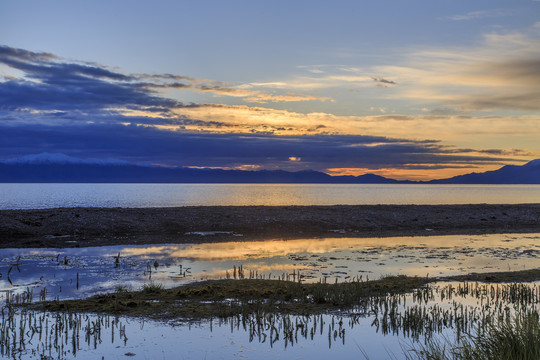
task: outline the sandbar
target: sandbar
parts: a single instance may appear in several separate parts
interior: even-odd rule
[[[334,237],[362,237],[421,236],[455,234],[522,233],[540,232],[540,204],[495,205],[489,204],[468,205],[382,205],[292,206],[198,206],[159,208],[66,208],[23,210],[0,210],[0,248],[76,247],[129,244],[199,243],[203,242]]]

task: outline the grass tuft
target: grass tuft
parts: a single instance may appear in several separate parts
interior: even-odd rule
[[[479,335],[467,335],[460,343],[451,345],[447,342],[428,341],[424,347],[412,350],[406,355],[409,360],[417,359],[422,360],[509,360],[517,359],[522,360],[540,360],[540,324],[539,313],[535,311],[529,311],[517,315],[511,319],[492,324],[485,332]]]
[[[126,293],[130,291],[131,291],[131,287],[123,285],[119,285],[115,286],[115,293]]]
[[[163,284],[159,283],[149,282],[151,283],[146,283],[142,285],[141,289],[143,293],[152,294],[154,294],[162,292],[164,289],[164,288]]]

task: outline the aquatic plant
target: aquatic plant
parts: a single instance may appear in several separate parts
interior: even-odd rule
[[[150,282],[148,283],[143,284],[141,288],[142,292],[147,293],[158,293],[164,290],[164,285],[160,283]]]
[[[469,334],[459,341],[453,344],[448,341],[428,341],[425,345],[406,353],[407,359],[433,360],[495,360],[506,359],[535,360],[540,359],[540,320],[538,311],[529,311],[524,313],[519,313],[511,318],[503,319],[489,325],[486,330],[477,327],[475,335]]]
[[[9,305],[2,308],[0,326],[0,353],[2,357],[22,359],[30,355],[44,359],[70,359],[76,356],[84,344],[95,349],[102,341],[102,337],[105,330],[110,330],[113,343],[117,332],[117,339],[125,343],[127,339],[125,331],[125,326],[118,318],[105,315],[88,315],[80,313],[35,311],[23,309],[16,310],[13,306]]]
[[[125,285],[116,285],[115,288],[115,293],[126,293],[126,292],[130,291],[130,287]]]
[[[46,349],[53,347],[63,355],[77,350],[72,346],[67,353],[66,344],[84,342],[97,348],[108,320],[98,320],[87,312],[102,314],[120,314],[205,323],[230,326],[232,331],[243,329],[247,333],[250,341],[268,342],[272,347],[279,340],[285,347],[293,346],[301,339],[312,339],[316,336],[327,336],[329,348],[337,342],[345,343],[346,330],[360,324],[368,316],[375,332],[403,336],[418,345],[406,354],[411,359],[492,359],[482,355],[479,351],[499,353],[519,347],[534,354],[538,347],[540,302],[540,283],[527,283],[436,282],[425,277],[387,276],[375,281],[358,278],[346,282],[329,284],[322,280],[317,283],[301,283],[296,276],[296,281],[251,279],[245,277],[257,277],[252,273],[243,273],[244,279],[214,280],[195,283],[168,290],[160,283],[149,282],[138,291],[131,291],[120,285],[115,292],[78,300],[62,301],[55,300],[32,304],[31,288],[21,293],[5,293],[6,305],[3,309],[0,325],[0,339],[11,355],[22,353],[39,323],[34,324],[34,319],[43,319],[47,334],[58,334],[47,340]],[[81,317],[85,321],[78,330],[70,330],[65,316]],[[22,320],[13,321],[15,312],[21,310]],[[441,334],[448,338],[448,342],[440,342]],[[33,313],[27,322],[24,317],[26,313]],[[457,357],[459,354],[469,354],[469,358]],[[113,315],[98,315],[110,320]],[[56,336],[65,336],[55,344]],[[507,348],[496,348],[502,344]]]

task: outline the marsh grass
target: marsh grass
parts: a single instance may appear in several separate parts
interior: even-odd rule
[[[524,284],[499,285],[499,288],[484,284],[452,284],[440,289],[425,288],[417,290],[413,295],[390,294],[370,297],[361,313],[359,305],[354,307],[355,313],[307,314],[303,315],[280,312],[268,312],[263,301],[245,293],[255,291],[266,296],[273,293],[272,289],[262,289],[258,282],[236,280],[236,286],[227,290],[219,289],[227,282],[210,284],[206,282],[183,288],[182,299],[178,299],[178,291],[174,296],[177,300],[176,306],[189,308],[211,306],[211,301],[204,300],[193,302],[187,299],[210,299],[235,293],[244,300],[225,299],[216,303],[223,316],[195,320],[208,325],[211,332],[213,326],[230,327],[230,332],[244,332],[249,342],[267,343],[272,348],[278,343],[286,348],[307,340],[327,342],[329,348],[347,343],[346,336],[355,326],[365,326],[363,320],[367,314],[379,320],[371,326],[383,333],[395,333],[418,325],[427,339],[422,346],[406,352],[406,359],[468,360],[473,359],[538,359],[540,324],[537,310],[518,311],[506,318],[504,314],[511,314],[506,308],[521,309],[537,308],[539,299],[524,291],[515,291]],[[0,351],[3,356],[21,358],[30,353],[43,355],[47,358],[70,359],[79,352],[84,344],[89,348],[96,349],[108,336],[112,342],[127,342],[126,329],[120,317],[103,314],[90,315],[64,302],[53,301],[61,310],[52,312],[28,310],[28,306],[6,305],[2,310],[2,320],[0,324]],[[493,302],[475,315],[459,308],[443,310],[439,308],[417,307],[441,296],[446,298],[450,293],[454,300],[465,297],[488,298],[501,304],[495,307]],[[461,322],[477,324],[474,328],[475,337],[463,332],[459,342],[438,342],[429,336],[428,331],[438,332],[436,324],[446,322],[447,329],[455,329]],[[155,298],[167,294],[165,290],[158,294],[139,293],[155,301],[137,305],[135,293],[122,293],[124,298],[114,294],[117,305],[123,304],[127,310],[139,306],[164,306]],[[412,307],[416,309],[413,317],[406,314],[405,297],[413,301]],[[496,297],[496,292],[526,294],[526,299],[508,296]],[[289,283],[291,294],[296,294],[299,290],[298,283]],[[481,314],[494,321],[480,325],[479,319]],[[493,316],[485,314],[487,308],[493,306]],[[102,303],[103,298],[96,297],[97,303]],[[540,287],[532,287],[536,292]]]
[[[497,358],[518,359],[540,359],[540,324],[538,312],[531,311],[524,314],[519,314],[510,321],[501,321],[496,325],[490,326],[486,336],[480,336],[475,338],[465,346],[464,353],[470,359],[493,359]]]
[[[90,312],[106,318],[112,314],[188,322],[208,321],[211,328],[214,321],[220,324],[230,324],[231,331],[243,329],[249,334],[249,341],[269,342],[271,347],[279,339],[292,346],[300,339],[314,339],[315,335],[328,337],[328,347],[337,342],[345,343],[346,328],[356,326],[368,316],[373,319],[371,326],[377,333],[402,336],[424,346],[406,352],[408,359],[492,359],[489,354],[511,354],[496,359],[531,359],[538,354],[540,298],[540,283],[486,283],[474,281],[444,282],[431,283],[439,279],[423,277],[387,276],[377,280],[364,280],[360,278],[342,283],[301,283],[298,275],[294,281],[248,278],[237,267],[235,279],[209,280],[169,289],[158,283],[148,282],[138,291],[131,291],[124,287],[117,288],[115,292],[78,300],[60,301],[48,301],[32,304],[29,292],[17,296],[6,294],[7,303],[2,316],[0,340],[5,339],[4,333],[10,336],[9,345],[14,343],[10,319],[15,307],[25,311],[40,309],[42,313],[71,314],[78,316]],[[88,335],[100,334],[103,323],[87,323],[85,330]],[[436,342],[440,337],[433,334],[452,334],[452,341]],[[20,323],[23,330],[30,329],[30,323]],[[515,274],[501,274],[501,279],[515,276]],[[522,355],[515,350],[520,349],[533,355]],[[522,274],[536,276],[533,271]]]
[[[499,320],[488,327],[487,332],[477,328],[477,335],[467,335],[460,341],[453,344],[449,341],[429,341],[423,346],[406,353],[407,359],[432,360],[501,360],[505,359],[534,360],[540,359],[540,320],[538,311],[528,311],[503,320]]]
[[[539,354],[540,324],[540,283],[488,283],[473,281],[434,282],[438,279],[424,277],[386,276],[376,280],[357,279],[340,283],[302,283],[299,273],[292,281],[259,279],[239,267],[232,274],[236,279],[209,280],[165,290],[163,284],[152,282],[144,284],[138,292],[119,285],[114,292],[80,300],[32,302],[33,297],[30,289],[18,295],[7,293],[0,324],[0,349],[2,355],[15,356],[22,354],[37,338],[45,340],[40,349],[54,349],[59,358],[68,358],[79,349],[79,342],[98,347],[105,329],[112,328],[112,338],[128,339],[115,314],[187,322],[208,322],[211,330],[213,324],[230,326],[231,331],[246,331],[250,341],[268,342],[272,348],[278,340],[291,347],[301,339],[327,338],[329,348],[338,343],[345,343],[347,329],[366,323],[362,320],[369,316],[372,328],[384,335],[398,335],[412,340],[416,346],[404,354],[409,359],[467,360],[472,359],[537,359]],[[452,334],[452,340],[442,342],[433,334]],[[539,276],[534,270],[519,273],[527,278]],[[500,279],[515,278],[515,273],[500,274]],[[484,276],[475,274],[468,279]],[[40,294],[40,301],[46,296]]]
[[[253,312],[284,313],[305,315],[342,310],[352,313],[369,313],[375,315],[374,326],[383,333],[402,331],[408,336],[416,337],[451,326],[457,329],[458,334],[470,331],[470,325],[479,321],[487,325],[503,307],[511,303],[518,313],[531,304],[540,302],[540,287],[516,283],[508,284],[469,282],[450,283],[434,286],[429,285],[437,279],[423,277],[387,276],[377,280],[356,280],[330,284],[323,281],[316,283],[302,283],[298,281],[251,279],[232,279],[208,280],[168,289],[159,283],[150,282],[143,285],[140,291],[131,291],[120,286],[115,292],[78,300],[41,302],[41,305],[50,310],[63,310],[100,312],[160,318],[189,318],[193,319],[231,316]],[[477,298],[479,306],[465,307],[458,300],[468,296]],[[407,294],[412,294],[412,303],[405,306]],[[449,308],[442,308],[436,303],[451,302]]]
[[[6,305],[1,311],[0,334],[0,356],[15,359],[33,358],[48,359],[70,359],[75,357],[82,348],[85,343],[87,347],[95,348],[102,343],[105,331],[109,331],[114,342],[115,335],[119,341],[126,342],[125,326],[117,318],[106,315],[96,315],[90,316],[86,314],[67,312],[58,312],[34,311],[22,309],[16,310],[12,305]]]
[[[51,311],[63,310],[121,314],[159,318],[165,317],[194,319],[230,316],[255,312],[296,314],[305,315],[345,309],[365,313],[376,298],[384,297],[390,294],[402,294],[424,286],[430,281],[424,278],[396,276],[369,281],[355,281],[333,284],[322,283],[306,284],[295,281],[250,279],[232,280],[234,279],[208,280],[166,290],[162,284],[152,283],[144,284],[140,291],[117,291],[113,293],[98,295],[87,299],[45,302],[40,305]]]
[[[128,286],[124,285],[117,285],[115,288],[115,293],[125,293],[130,291],[132,289]]]
[[[165,289],[163,284],[159,283],[151,282],[150,283],[146,283],[142,285],[141,290],[144,293],[152,294],[156,294],[161,293]]]
[[[124,320],[118,317],[107,315],[75,313],[69,311],[61,312],[53,312],[25,310],[19,311],[12,307],[3,309],[3,316],[0,328],[0,357],[19,359],[33,358],[46,359],[74,359],[81,351],[96,350],[96,358],[100,358],[99,345],[109,342],[117,347],[127,344],[126,326],[133,320]],[[205,320],[199,323],[210,328],[219,327],[229,328],[231,332],[243,332],[248,336],[249,342],[267,343],[271,348],[278,344],[286,349],[306,340],[327,341],[330,348],[336,344],[345,344],[346,329],[353,327],[355,320],[350,318],[336,316],[330,317],[321,315],[303,316],[284,314],[264,314],[252,313],[224,318]],[[144,320],[135,326],[130,326],[128,330],[144,326]]]

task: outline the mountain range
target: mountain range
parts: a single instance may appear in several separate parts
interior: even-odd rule
[[[472,173],[463,175],[459,175],[448,179],[434,180],[430,181],[430,183],[448,184],[540,184],[540,159],[537,159],[520,166],[514,165],[506,165],[497,170],[480,173]]]
[[[27,183],[315,183],[358,184],[377,183],[381,184],[414,183],[455,184],[540,184],[540,159],[534,160],[522,166],[507,165],[497,170],[480,173],[474,173],[425,182],[400,181],[373,174],[366,174],[358,176],[331,176],[322,172],[311,170],[292,172],[280,170],[259,170],[255,171],[178,167],[167,167],[152,165],[140,165],[117,159],[83,159],[56,153],[44,153],[33,155],[29,155],[0,162],[0,182]]]

